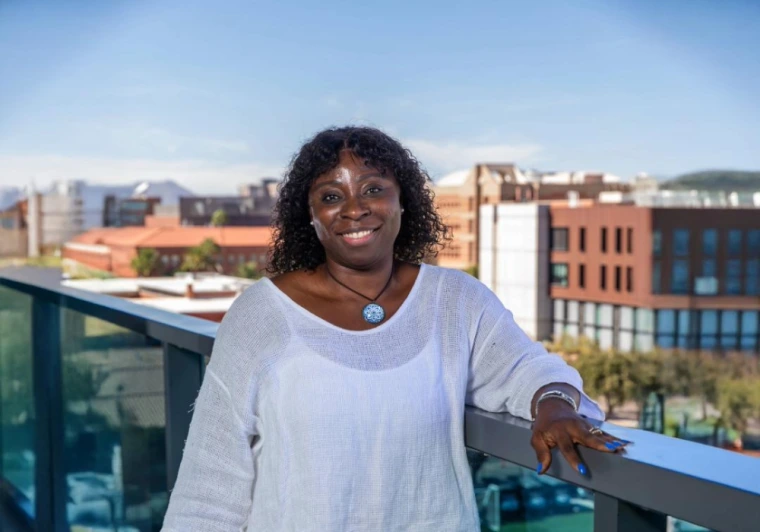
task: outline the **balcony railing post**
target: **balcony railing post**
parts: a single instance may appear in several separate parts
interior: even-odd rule
[[[64,437],[62,364],[60,306],[35,297],[32,306],[32,352],[34,401],[36,421],[35,426],[35,517],[37,530],[48,530],[52,532],[62,532],[68,530],[66,511],[67,487],[63,453]]]
[[[173,489],[178,473],[185,442],[187,438],[192,414],[192,406],[198,394],[204,370],[204,357],[197,353],[192,352],[168,343],[164,343],[164,368],[166,427],[165,435],[166,447],[167,475],[167,486],[169,490]]]
[[[594,532],[667,532],[667,516],[656,512],[649,511],[602,493],[597,492],[594,496]]]

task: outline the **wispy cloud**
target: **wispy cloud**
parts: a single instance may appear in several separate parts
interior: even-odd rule
[[[56,180],[73,179],[83,179],[94,183],[113,184],[121,184],[144,180],[175,180],[198,193],[218,194],[233,193],[237,185],[254,181],[266,176],[280,177],[284,168],[278,166],[254,162],[235,164],[226,164],[197,159],[170,161],[159,161],[147,159],[122,159],[60,156],[56,155],[28,156],[0,155],[0,186],[19,186],[33,183],[39,187],[43,187]]]
[[[411,139],[404,142],[420,160],[426,166],[435,172],[447,172],[467,168],[476,163],[485,162],[516,162],[521,163],[534,162],[537,156],[544,148],[538,144],[514,144],[496,143],[482,144],[455,142],[437,142],[420,139]]]

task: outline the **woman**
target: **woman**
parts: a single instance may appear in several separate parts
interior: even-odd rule
[[[582,384],[577,372],[527,338],[494,294],[475,279],[462,272],[421,264],[446,239],[445,228],[435,211],[427,176],[413,157],[399,143],[376,129],[347,127],[320,132],[297,153],[282,185],[275,215],[275,240],[269,268],[274,277],[257,283],[238,298],[220,326],[214,350],[196,405],[180,470],[164,524],[166,531],[467,531],[479,531],[478,516],[463,438],[464,405],[469,404],[494,412],[506,411],[535,421],[533,443],[539,460],[538,473],[548,469],[555,445],[580,474],[588,474],[575,449],[575,443],[613,453],[625,444],[593,428],[583,416],[602,419],[601,410],[581,392]]]

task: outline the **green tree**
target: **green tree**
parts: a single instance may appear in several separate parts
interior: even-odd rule
[[[633,374],[635,370],[632,357],[613,351],[601,351],[597,346],[584,353],[578,353],[573,364],[579,372],[584,382],[584,390],[592,396],[604,398],[607,406],[607,415],[611,416],[616,408],[635,397],[636,391],[636,386]]]
[[[215,227],[221,227],[227,225],[228,219],[226,212],[222,209],[218,209],[212,214],[211,221],[211,225]]]
[[[741,435],[745,433],[750,418],[760,416],[760,379],[753,377],[742,377],[744,378],[724,379],[719,383],[717,397],[717,407],[720,413],[720,418],[715,426],[735,429]]]
[[[207,238],[200,245],[190,248],[187,252],[180,267],[180,271],[187,272],[195,272],[218,271],[219,267],[218,261],[221,248],[211,238]]]
[[[239,265],[236,271],[236,276],[239,277],[249,279],[258,279],[262,276],[258,266],[257,262],[251,261]]]
[[[149,277],[156,274],[158,270],[160,257],[157,251],[152,248],[143,248],[138,250],[137,256],[132,259],[131,266],[140,277]]]

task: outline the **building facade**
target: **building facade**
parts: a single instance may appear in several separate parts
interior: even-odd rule
[[[526,203],[542,201],[565,201],[569,195],[580,201],[597,199],[603,194],[612,192],[622,194],[630,191],[630,185],[620,182],[619,178],[610,174],[595,172],[577,172],[543,173],[522,170],[514,164],[476,164],[473,168],[452,173],[439,180],[433,187],[437,210],[451,231],[452,239],[438,256],[438,263],[442,266],[460,269],[471,268],[479,264],[480,206],[510,202],[517,203]]]
[[[566,204],[537,205],[531,210],[520,210],[509,204],[481,208],[481,217],[493,216],[494,223],[480,233],[492,243],[481,246],[482,257],[492,263],[481,262],[481,279],[495,290],[525,329],[539,340],[564,335],[589,337],[605,348],[646,351],[657,346],[663,348],[757,352],[760,348],[760,212],[755,208],[670,208],[596,204],[572,207]],[[536,266],[536,291],[530,292],[529,269]],[[524,291],[514,286],[526,278]]]

